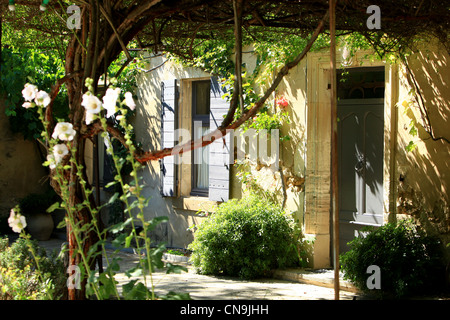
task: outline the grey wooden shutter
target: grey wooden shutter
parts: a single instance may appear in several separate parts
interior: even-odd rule
[[[174,135],[177,128],[177,79],[172,79],[174,80],[163,81],[161,87],[161,148],[170,148],[175,146],[175,139]],[[164,196],[176,196],[176,173],[174,156],[168,156],[160,160],[161,176],[161,194]]]
[[[209,199],[213,201],[219,201],[224,202],[229,199],[230,179],[230,167],[232,163],[231,157],[232,153],[230,149],[231,133],[229,133],[222,138],[216,140],[210,144],[209,165]],[[225,92],[225,90],[218,81],[216,77],[211,77],[210,116],[210,130],[213,131],[219,127],[228,111],[229,107],[229,103],[224,99],[222,97]]]

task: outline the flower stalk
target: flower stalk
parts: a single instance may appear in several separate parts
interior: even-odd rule
[[[132,140],[133,128],[127,121],[128,112],[135,109],[136,105],[130,92],[122,94],[120,88],[110,87],[101,101],[94,93],[93,80],[88,78],[85,83],[88,91],[83,95],[81,105],[85,108],[84,121],[87,126],[95,124],[101,126],[107,153],[111,156],[117,173],[114,180],[110,185],[119,184],[122,195],[116,194],[108,202],[101,205],[95,205],[93,199],[93,190],[87,180],[84,166],[76,161],[79,156],[77,149],[79,134],[72,123],[61,121],[55,125],[53,132],[49,132],[49,127],[45,115],[45,108],[50,104],[48,94],[31,84],[27,84],[22,92],[25,102],[22,106],[26,108],[36,108],[44,128],[41,135],[47,150],[47,160],[43,164],[50,167],[53,184],[57,189],[62,201],[51,206],[51,211],[62,207],[66,212],[65,223],[68,229],[70,247],[69,254],[71,262],[79,265],[86,291],[86,297],[95,296],[98,300],[111,298],[120,299],[129,297],[134,299],[137,291],[142,299],[156,299],[154,282],[152,274],[155,263],[157,267],[163,266],[160,258],[154,261],[156,251],[152,249],[148,233],[155,225],[164,220],[145,221],[144,209],[150,201],[141,196],[143,186],[140,184],[139,171],[143,166],[135,159],[136,148]],[[115,256],[110,261],[105,245],[108,233],[116,234],[124,231],[127,225],[131,226],[131,232],[120,234],[115,243],[129,248],[133,239],[139,256],[139,266],[126,272],[129,277],[132,273],[141,275],[145,291],[135,279],[125,286],[121,294],[114,278],[119,268]],[[103,229],[98,218],[100,209],[115,201],[118,199],[125,205],[128,218],[123,222]],[[114,147],[113,138],[109,136],[109,126],[107,119],[114,117],[119,126],[123,131],[124,142],[128,155],[119,157]],[[24,218],[11,210],[10,225],[14,230],[21,231],[26,225]],[[106,271],[99,270],[98,276],[92,268],[93,263],[104,255],[106,259]],[[81,190],[79,201],[73,201],[74,180]],[[131,170],[126,180],[122,174],[125,163],[130,164]],[[95,235],[96,243],[87,243],[87,235]],[[74,297],[74,289],[69,288],[69,296]],[[137,224],[142,227],[142,231],[137,232]],[[159,246],[156,250],[160,250],[163,246]],[[35,255],[36,261],[40,258]],[[86,251],[86,245],[90,246]]]

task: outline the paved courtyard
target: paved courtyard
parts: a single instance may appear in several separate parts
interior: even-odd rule
[[[184,272],[180,274],[166,274],[165,270],[160,270],[152,274],[156,295],[164,295],[171,291],[179,293],[189,293],[192,299],[197,300],[334,300],[334,289],[321,286],[291,281],[268,278],[247,281],[236,278],[217,276],[209,276],[196,274],[192,267],[188,267],[189,272]],[[138,263],[137,256],[131,253],[120,252],[119,255],[121,259],[121,270],[125,271],[134,266]],[[51,240],[39,242],[39,245],[49,250],[59,250],[63,241],[59,239],[51,239]],[[359,295],[357,293],[340,290],[340,300],[350,300]],[[130,281],[124,272],[117,274],[116,278],[120,286]]]

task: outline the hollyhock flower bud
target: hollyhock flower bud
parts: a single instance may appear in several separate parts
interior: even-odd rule
[[[18,209],[11,209],[10,213],[10,217],[8,219],[8,223],[14,232],[19,233],[24,229],[27,225],[25,217],[18,212],[15,211]]]
[[[23,103],[22,107],[26,108],[27,109],[35,107],[35,103],[31,102],[27,102]]]
[[[47,156],[47,160],[49,164],[49,168],[51,169],[55,169],[57,164],[55,157],[53,154],[48,154]]]
[[[126,94],[125,92],[125,104],[132,110],[134,110],[136,106],[136,105],[133,99],[131,92],[127,92]]]

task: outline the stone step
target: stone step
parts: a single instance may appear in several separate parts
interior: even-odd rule
[[[280,269],[274,271],[273,276],[276,279],[292,281],[310,284],[320,286],[331,288],[334,288],[334,271],[325,269],[316,270],[310,269],[299,269]],[[358,293],[361,291],[348,281],[343,279],[343,275],[340,273],[339,286],[340,290]]]

